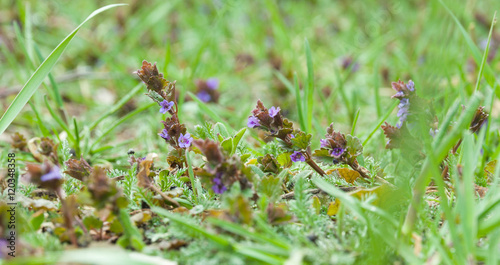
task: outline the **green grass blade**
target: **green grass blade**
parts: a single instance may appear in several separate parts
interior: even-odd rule
[[[354,119],[351,131],[351,135],[354,135],[355,130],[358,118],[359,118],[360,109],[359,108]]]
[[[306,131],[307,129],[305,121],[303,105],[302,106],[301,96],[297,73],[294,73],[294,82],[295,90],[296,102],[298,111],[299,121],[301,129],[301,130]]]
[[[307,113],[307,128],[306,133],[310,133],[312,129],[313,106],[314,92],[314,70],[312,60],[312,55],[309,43],[306,38],[305,43],[305,49],[307,64],[308,77],[307,80],[308,80],[305,92],[305,100],[307,100],[304,104],[305,107],[306,105]]]
[[[384,122],[389,116],[399,103],[398,102],[394,102],[390,108],[389,106],[389,108],[383,117],[382,117],[374,128],[368,136],[363,143],[363,147],[364,146],[368,143],[371,138]]]
[[[91,14],[57,46],[37,69],[29,79],[10,105],[0,120],[0,134],[2,134],[12,122],[29,100],[60,58],[64,51],[81,27],[89,20],[98,14],[108,9],[119,6],[126,5],[124,4],[113,4],[101,8],[95,11]]]
[[[198,103],[198,105],[204,112],[206,114],[214,120],[214,121],[219,122],[223,124],[228,128],[232,130],[232,132],[236,131],[224,120],[214,111],[206,104],[200,100],[197,96],[192,93],[188,91],[187,93],[192,99]]]

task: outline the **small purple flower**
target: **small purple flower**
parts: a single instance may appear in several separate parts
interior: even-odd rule
[[[214,185],[212,187],[213,191],[218,194],[220,194],[224,193],[227,189],[227,187],[222,184],[221,175],[223,174],[217,173],[215,178],[213,179]]]
[[[274,118],[279,112],[281,110],[280,107],[275,108],[273,105],[269,110],[269,116]]]
[[[250,128],[254,128],[260,126],[259,120],[255,116],[251,116],[248,118],[247,125]]]
[[[169,139],[170,141],[170,136],[168,135],[168,131],[165,129],[163,129],[161,133],[157,134],[160,136],[164,139],[168,141]]]
[[[402,125],[404,121],[406,121],[409,114],[410,103],[408,99],[407,98],[403,98],[402,100],[401,98],[399,105],[398,104],[399,109],[397,115],[399,117],[399,121],[396,125],[397,128],[401,128]]]
[[[49,173],[43,175],[40,179],[43,183],[44,182],[52,180],[57,180],[62,178],[62,176],[60,170],[58,166],[53,166]]]
[[[330,144],[328,140],[329,139],[322,139],[320,140],[321,146],[321,148],[327,148]]]
[[[173,101],[169,101],[165,100],[160,103],[160,105],[161,107],[159,112],[163,114],[165,114],[171,109],[174,104],[174,102]]]
[[[193,141],[193,139],[188,132],[184,136],[181,132],[179,139],[179,147],[183,148],[187,148],[190,147]]]
[[[409,79],[408,84],[406,84],[407,89],[410,91],[414,91],[415,89],[415,85],[413,81],[411,79],[410,81]]]
[[[301,151],[296,151],[290,155],[291,160],[294,162],[305,162],[305,158]]]
[[[334,148],[334,149],[329,151],[329,154],[332,156],[336,158],[338,158],[344,153],[345,149],[341,148]]]
[[[202,91],[198,93],[197,92],[197,97],[202,101],[206,103],[207,101],[208,103],[211,99],[210,93],[209,95],[206,91]]]
[[[295,137],[293,134],[289,134],[290,139],[294,139]]]
[[[216,78],[210,78],[206,80],[206,83],[207,87],[211,89],[212,90],[216,90],[218,88],[219,84],[219,80]]]

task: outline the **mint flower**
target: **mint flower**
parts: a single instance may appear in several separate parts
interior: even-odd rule
[[[62,179],[62,176],[60,170],[58,166],[53,166],[50,171],[46,174],[42,175],[40,179],[43,183],[44,182],[52,180],[57,180]]]
[[[329,151],[329,154],[334,157],[337,158],[338,158],[344,153],[345,149],[343,148],[334,148],[334,149]]]
[[[222,182],[221,175],[222,175],[221,173],[217,173],[215,178],[213,180],[214,184],[215,183],[212,187],[213,191],[218,194],[220,194],[224,193],[227,189],[227,188]]]
[[[275,108],[273,105],[269,110],[269,116],[273,118],[278,114],[281,109],[280,108],[280,107]]]
[[[210,101],[211,99],[211,98],[210,94],[205,91],[201,91],[196,94],[198,98],[202,101],[206,103]]]
[[[190,147],[193,140],[193,139],[188,132],[184,136],[181,132],[179,139],[179,147],[183,148],[187,148]]]
[[[171,109],[174,104],[174,102],[173,101],[169,101],[165,100],[160,103],[160,105],[161,107],[159,112],[163,114],[166,114],[170,109],[171,111]]]
[[[251,116],[248,118],[247,125],[249,128],[254,128],[260,126],[259,119],[254,116]]]
[[[321,148],[328,148],[330,144],[328,140],[329,139],[322,139],[320,140]]]
[[[290,155],[291,160],[294,162],[305,162],[305,158],[301,151],[296,151]]]
[[[157,134],[160,136],[164,139],[168,141],[169,139],[170,141],[170,136],[168,135],[168,131],[165,129],[163,129],[161,133]]]
[[[211,89],[212,90],[216,90],[218,88],[219,84],[219,80],[216,78],[210,78],[206,80],[206,83],[207,87]]]

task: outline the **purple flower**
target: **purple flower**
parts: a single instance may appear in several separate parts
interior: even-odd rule
[[[210,93],[209,95],[206,91],[202,91],[198,93],[197,92],[197,97],[202,101],[206,103],[207,101],[208,103],[211,99]]]
[[[213,180],[214,184],[212,187],[213,191],[218,194],[220,194],[224,193],[227,189],[227,187],[222,184],[221,175],[222,175],[221,173],[217,173],[215,178]]]
[[[344,153],[345,149],[341,148],[334,148],[334,149],[329,151],[329,154],[332,156],[336,158],[338,158]]]
[[[206,80],[206,83],[207,87],[213,90],[216,90],[218,88],[219,84],[219,80],[216,78],[210,78]]]
[[[251,116],[248,118],[247,125],[250,128],[254,128],[260,126],[259,120],[255,116]]]
[[[434,138],[437,134],[439,131],[438,129],[434,129],[430,128],[429,133],[431,136],[432,137]]]
[[[165,100],[160,103],[160,105],[161,107],[159,112],[163,114],[165,114],[171,109],[174,104],[174,102],[173,101],[169,101]]]
[[[399,104],[398,107],[399,109],[397,115],[399,117],[399,121],[396,125],[397,128],[401,128],[402,125],[404,121],[406,121],[407,118],[409,113],[410,104],[408,99],[406,98],[402,98],[404,99],[401,99]]]
[[[269,110],[269,115],[270,117],[274,117],[279,113],[280,109],[280,107],[275,108],[273,105]]]
[[[289,136],[292,140],[293,139],[296,137],[292,134],[289,134]]]
[[[330,144],[328,140],[329,139],[322,139],[320,140],[321,146],[321,148],[327,148]]]
[[[52,180],[57,180],[62,178],[62,176],[60,170],[58,166],[53,166],[49,173],[43,175],[40,179],[43,183],[44,182]]]
[[[302,153],[303,152],[297,151],[296,151],[290,155],[291,160],[294,162],[305,162],[305,158]]]
[[[179,139],[179,147],[183,148],[187,148],[191,146],[193,139],[188,132],[184,136],[181,132]]]
[[[413,81],[411,79],[410,81],[409,79],[408,84],[406,84],[406,88],[410,91],[414,91],[415,89],[415,85]]]
[[[170,136],[168,135],[168,131],[165,129],[163,129],[161,133],[157,134],[160,136],[164,139],[168,141],[169,139],[170,141]]]

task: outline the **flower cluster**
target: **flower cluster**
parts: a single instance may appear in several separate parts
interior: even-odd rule
[[[219,146],[217,142],[210,140],[194,140],[194,144],[206,158],[207,162],[203,168],[196,171],[197,176],[201,178],[202,182],[207,187],[211,187],[214,192],[221,195],[223,193],[236,182],[239,182],[241,189],[247,189],[253,187],[250,181],[252,176],[251,169],[245,166],[237,156],[228,156]]]
[[[266,108],[260,100],[258,99],[256,107],[252,112],[253,115],[248,117],[247,126],[251,128],[258,128],[270,132],[270,136],[279,138],[286,142],[289,134],[293,132],[292,123],[282,117],[280,108],[274,106],[269,109]]]
[[[160,107],[159,112],[163,114],[169,113],[172,117],[167,117],[163,123],[164,127],[158,135],[177,150],[167,158],[171,166],[176,167],[183,167],[185,163],[184,158],[184,150],[191,146],[193,139],[189,133],[188,133],[184,124],[180,123],[178,116],[178,109],[176,97],[175,82],[168,82],[158,70],[155,63],[154,65],[144,60],[143,63],[142,68],[136,72],[139,77],[147,86],[148,92],[148,96],[158,103]],[[210,80],[210,82],[207,81],[205,85],[215,90],[218,85],[218,81]]]
[[[200,100],[206,103],[209,102],[217,103],[219,99],[220,95],[218,91],[217,90],[219,86],[219,80],[216,78],[210,78],[206,80],[197,80],[196,85],[197,88],[196,95]]]
[[[258,128],[266,131],[270,133],[268,136],[278,138],[280,143],[281,148],[282,148],[289,152],[291,161],[294,162],[305,162],[321,175],[327,175],[312,159],[309,149],[312,135],[311,134],[307,134],[299,130],[294,130],[292,123],[286,119],[282,117],[280,107],[272,107],[268,110],[259,99],[258,99],[256,107],[252,112],[253,116],[249,116],[247,125],[251,128]]]
[[[403,124],[407,119],[410,112],[410,97],[412,97],[415,91],[415,83],[411,80],[408,81],[408,84],[406,84],[400,80],[397,82],[392,82],[392,86],[395,91],[396,89],[396,94],[391,97],[396,98],[400,100],[398,107],[399,108],[397,116],[399,117],[399,121],[396,125],[397,128],[402,128]]]
[[[345,155],[346,147],[347,142],[343,133],[337,132],[333,129],[333,123],[327,128],[327,132],[325,138],[320,140],[320,147],[328,151],[329,156],[333,158],[333,163],[339,163]]]

